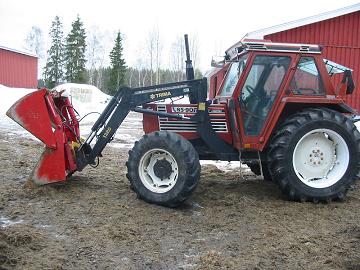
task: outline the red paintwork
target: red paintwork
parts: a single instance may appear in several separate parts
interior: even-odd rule
[[[360,93],[358,85],[360,85],[360,11],[355,12],[318,22],[279,32],[264,36],[264,38],[269,39],[275,42],[308,43],[313,43],[323,45],[322,57],[351,68],[353,69],[353,77],[356,88],[353,94],[345,97],[346,103],[360,112]],[[336,75],[331,79],[335,86],[340,83],[342,76],[340,75]]]
[[[217,133],[222,139],[231,144],[237,149],[253,149],[263,151],[277,123],[287,104],[293,103],[319,105],[317,106],[332,104],[344,104],[346,86],[343,84],[337,94],[328,74],[321,55],[312,53],[281,52],[269,51],[249,51],[246,68],[239,79],[232,96],[219,96],[223,83],[221,83],[219,88],[216,92],[215,98],[220,104],[210,106],[210,110],[213,106],[223,108],[225,114],[224,117],[227,123],[227,132]],[[237,101],[241,94],[241,90],[250,71],[253,60],[258,55],[286,56],[291,58],[290,66],[284,77],[271,110],[268,115],[261,132],[258,136],[245,135],[243,120],[239,102],[235,102],[235,117],[236,121],[235,125],[234,136],[230,129],[230,125],[228,103],[231,98]],[[304,95],[298,96],[287,90],[290,85],[291,80],[295,73],[297,64],[301,56],[305,56],[313,57],[322,79],[326,93],[322,96]],[[161,130],[158,117],[150,115],[144,115],[144,119],[143,123],[145,133]],[[191,140],[199,137],[196,131],[190,132],[181,132],[177,130],[172,130],[188,139]],[[172,107],[178,107],[182,106],[187,107],[193,106],[195,109],[196,105],[182,105],[176,104],[174,105],[166,104],[166,112],[172,113]],[[159,105],[153,104],[149,104],[145,107],[156,110]],[[229,68],[227,64],[214,76],[217,76]],[[183,120],[173,120],[179,123]],[[191,113],[186,116],[191,116]]]
[[[40,139],[47,147],[55,149],[56,147],[56,141],[51,128],[51,121],[45,101],[45,97],[47,94],[47,89],[43,89],[30,94],[25,96],[19,100],[8,110],[7,115],[31,133],[36,137]]]
[[[326,94],[334,97],[330,99],[325,96],[300,96],[289,93],[286,92],[290,84],[290,82],[295,72],[296,66],[299,59],[300,55],[295,53],[270,52],[271,55],[288,56],[292,58],[289,70],[285,76],[280,88],[276,99],[259,136],[246,136],[244,130],[244,124],[242,120],[240,107],[238,103],[236,103],[236,110],[239,129],[239,140],[234,143],[235,148],[240,149],[245,148],[249,148],[262,151],[265,147],[277,123],[279,118],[287,103],[298,103],[302,104],[306,103],[317,104],[338,104],[345,103],[341,96],[335,97],[335,89],[331,83],[330,78],[323,63],[321,55],[308,54],[300,54],[303,56],[309,56],[314,57],[316,63],[323,80],[324,86],[326,90]],[[239,96],[243,85],[250,70],[248,67],[242,75],[235,89],[233,96],[235,97]],[[250,67],[253,60],[257,55],[264,55],[264,52],[252,52],[248,59],[249,67]]]
[[[209,84],[208,99],[214,99],[217,94],[218,94],[224,79],[229,66],[229,64],[225,64],[222,68],[219,68],[213,71],[213,73],[209,75]]]
[[[29,88],[37,88],[37,79],[38,61],[37,57],[9,50],[4,48],[0,48],[0,84],[10,87]]]
[[[34,169],[30,178],[33,181],[38,184],[47,184],[66,180],[67,175],[76,170],[76,163],[74,154],[69,144],[72,142],[79,142],[79,126],[73,109],[68,98],[62,98],[58,92],[51,92],[46,89],[43,89],[29,94],[18,101],[8,110],[7,115],[22,126],[45,144],[45,149],[38,163]]]

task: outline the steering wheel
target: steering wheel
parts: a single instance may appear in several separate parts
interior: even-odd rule
[[[250,85],[246,85],[245,88],[248,92],[250,94],[246,97],[247,98],[243,100],[243,104],[246,106],[249,101],[253,98],[257,98],[255,99],[260,100],[263,98],[255,92],[255,89],[251,86]]]
[[[245,86],[247,87],[245,87],[247,91],[251,94],[253,94],[255,90],[252,86],[248,85]]]
[[[246,87],[245,87],[247,91],[248,91],[250,95],[257,97],[258,99],[262,99],[262,98],[259,94],[255,93],[255,89],[251,86],[250,85],[246,85]]]

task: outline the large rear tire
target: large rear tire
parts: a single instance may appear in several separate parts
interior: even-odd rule
[[[128,170],[127,177],[131,184],[132,189],[137,193],[139,197],[147,202],[169,207],[175,207],[181,204],[189,197],[196,187],[200,176],[201,168],[198,155],[191,143],[179,135],[175,133],[164,131],[158,131],[143,136],[134,146],[129,152],[129,158],[126,164]]]
[[[355,180],[360,167],[360,134],[353,123],[342,114],[332,110],[323,108],[307,109],[288,118],[273,138],[270,147],[268,159],[270,173],[279,185],[281,190],[291,200],[319,202],[317,201],[329,201],[339,199],[343,199],[349,188]]]

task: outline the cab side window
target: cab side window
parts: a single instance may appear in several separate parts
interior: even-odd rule
[[[301,57],[299,61],[295,72],[290,85],[290,90],[293,94],[300,95],[324,95],[325,92],[322,80],[314,59],[313,57]]]

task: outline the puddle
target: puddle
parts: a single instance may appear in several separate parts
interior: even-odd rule
[[[205,208],[198,203],[194,202],[191,203],[191,204],[194,209],[198,208],[203,209]]]
[[[9,226],[12,226],[13,225],[22,223],[24,221],[21,219],[15,219],[11,220],[7,218],[3,217],[0,217],[0,226],[1,228],[5,228]]]

